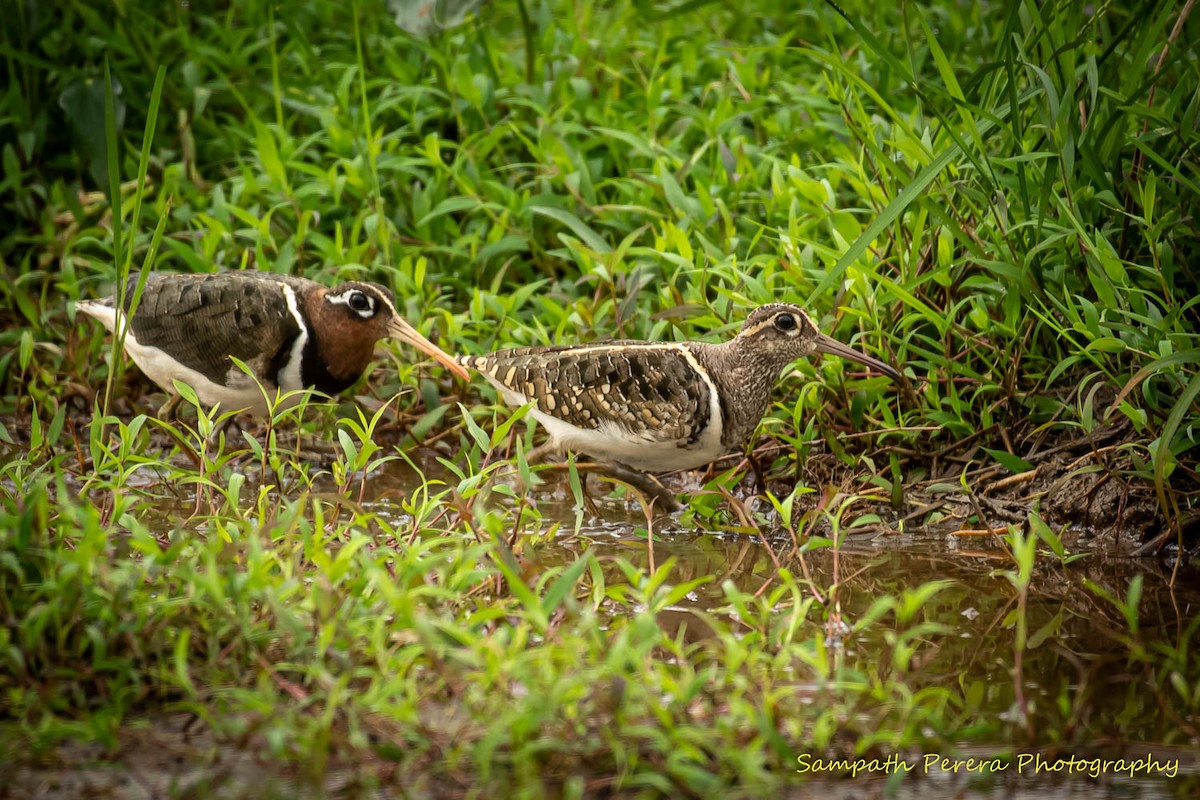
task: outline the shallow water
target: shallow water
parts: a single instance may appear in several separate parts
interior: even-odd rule
[[[430,786],[417,775],[403,781],[403,795],[394,788],[368,789],[359,770],[352,767],[333,767],[318,786],[283,772],[254,750],[219,744],[199,726],[191,726],[189,716],[177,713],[131,721],[122,736],[122,756],[118,762],[105,761],[100,746],[67,742],[56,750],[54,763],[20,767],[6,774],[0,797],[75,800],[82,798],[112,798],[118,800],[155,800],[168,797],[225,798],[389,798],[399,796],[428,800],[461,796],[461,786]],[[935,754],[907,753],[901,756],[913,769],[899,781],[881,772],[838,778],[812,777],[802,785],[786,787],[773,795],[784,800],[924,800],[930,796],[1009,800],[1179,800],[1196,797],[1200,789],[1200,767],[1191,751],[1179,748],[1139,748],[1128,754],[1129,760],[1144,758],[1163,766],[1179,764],[1172,774],[1129,775],[1110,772],[1096,775],[1056,773],[1034,763],[1019,769],[1015,762],[1004,771],[984,775],[943,767]],[[979,750],[980,759],[990,757],[990,752]],[[557,796],[548,785],[546,797]],[[613,798],[638,796],[617,794]]]
[[[984,708],[997,715],[1012,715],[1015,704],[1013,615],[1018,595],[1004,573],[1014,567],[999,537],[925,533],[847,535],[838,549],[816,549],[785,560],[795,549],[791,536],[779,531],[758,534],[705,532],[683,525],[677,516],[656,518],[653,537],[647,537],[645,516],[636,502],[609,496],[597,500],[599,515],[581,514],[574,505],[563,473],[553,474],[534,494],[544,531],[560,526],[555,536],[538,541],[531,556],[544,566],[568,563],[588,549],[605,565],[617,556],[643,568],[673,560],[672,584],[712,576],[660,618],[663,626],[686,626],[689,641],[706,636],[706,628],[691,611],[728,614],[726,581],[746,593],[770,591],[781,563],[822,591],[836,584],[840,630],[849,630],[882,594],[896,596],[934,580],[950,581],[948,586],[922,605],[920,620],[944,626],[948,632],[923,654],[920,669],[904,678],[910,686],[984,685]],[[1064,569],[1043,547],[1029,588],[1026,615],[1031,645],[1024,654],[1020,687],[1034,709],[1028,728],[1033,732],[1042,713],[1062,726],[1055,705],[1065,697],[1077,699],[1080,724],[1115,746],[1120,742],[1156,741],[1170,730],[1152,710],[1156,700],[1137,691],[1139,666],[1129,665],[1129,627],[1117,607],[1088,587],[1089,583],[1120,599],[1126,597],[1131,581],[1140,575],[1139,638],[1143,644],[1175,647],[1200,607],[1200,574],[1183,564],[1173,583],[1172,565],[1155,558],[1131,558],[1094,551]],[[418,480],[410,468],[392,465],[369,481],[365,504],[382,515],[394,514],[394,501]],[[848,663],[886,653],[887,617],[858,636],[843,637],[825,620]],[[619,569],[604,567],[609,581],[621,580]],[[592,481],[593,495],[608,490],[608,484]],[[438,467],[422,464],[432,474]]]
[[[531,494],[540,515],[539,532],[557,531],[521,548],[520,554],[547,567],[571,562],[587,550],[596,555],[610,582],[622,580],[615,556],[644,568],[674,559],[671,584],[712,576],[659,618],[660,624],[692,642],[712,635],[695,611],[730,617],[726,584],[748,593],[771,590],[781,562],[823,592],[836,584],[836,614],[809,617],[826,625],[830,643],[846,663],[865,668],[887,661],[890,616],[855,634],[852,627],[881,595],[897,596],[935,579],[950,584],[920,607],[920,620],[942,626],[942,632],[930,635],[909,672],[898,675],[910,688],[981,685],[983,712],[1008,719],[1015,705],[1013,612],[1017,605],[1016,593],[1002,572],[1012,567],[998,538],[909,531],[903,535],[849,534],[838,549],[817,549],[787,558],[795,544],[787,533],[766,530],[761,534],[699,531],[675,517],[655,519],[651,538],[641,508],[621,497],[599,497],[596,515],[577,510],[561,473]],[[1064,697],[1077,698],[1076,726],[1089,733],[1076,739],[1096,742],[1087,756],[1152,755],[1164,764],[1177,760],[1177,774],[1059,774],[1016,769],[985,775],[925,768],[921,753],[894,754],[916,767],[902,782],[870,769],[851,779],[813,773],[806,784],[780,796],[836,798],[919,798],[930,791],[984,798],[1177,798],[1198,796],[1200,776],[1195,750],[1158,744],[1177,730],[1156,710],[1159,702],[1148,687],[1138,687],[1140,665],[1129,664],[1128,625],[1115,606],[1084,586],[1087,580],[1122,598],[1135,575],[1144,581],[1139,610],[1140,642],[1174,647],[1200,607],[1200,582],[1194,572],[1183,572],[1172,586],[1170,566],[1156,559],[1132,559],[1094,553],[1063,570],[1052,557],[1039,558],[1027,600],[1028,631],[1038,644],[1025,650],[1019,686],[1033,709],[1027,729],[1035,732],[1043,718],[1050,729],[1062,729],[1062,715],[1056,705]],[[265,765],[251,752],[214,745],[203,732],[185,732],[181,715],[161,715],[133,723],[120,762],[106,765],[96,747],[67,744],[59,748],[53,767],[21,768],[7,796],[148,798],[167,795],[169,786],[203,785],[217,779],[213,797],[313,796],[313,790],[281,774],[262,784]],[[399,501],[422,481],[412,468],[393,462],[368,478],[362,505],[394,523],[405,521]],[[355,795],[352,770],[333,771],[317,793]],[[428,477],[436,477],[440,467],[432,460],[420,464]],[[592,481],[593,496],[608,490],[608,485]],[[810,686],[808,677],[796,675],[797,690]],[[442,792],[417,790],[411,796],[438,797]],[[611,605],[608,614],[630,613],[628,608]],[[987,747],[971,746],[981,757],[993,754]],[[489,502],[513,503],[493,493]]]

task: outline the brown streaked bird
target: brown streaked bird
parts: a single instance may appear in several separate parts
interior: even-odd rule
[[[376,341],[390,336],[407,343],[438,360],[461,378],[470,376],[452,357],[430,342],[396,313],[392,292],[375,283],[352,281],[331,288],[301,277],[249,271],[208,274],[151,273],[124,339],[125,351],[150,379],[172,395],[159,414],[166,417],[179,400],[171,380],[177,380],[192,387],[203,405],[220,403],[223,410],[246,409],[259,416],[267,416],[269,408],[254,378],[271,394],[277,389],[284,393],[310,388],[332,396],[344,391],[357,381],[373,357]],[[125,316],[117,310],[115,297],[77,303],[77,308],[100,322],[113,333]],[[230,361],[233,356],[244,362],[254,374],[253,380]],[[291,395],[282,401],[283,408],[298,404],[301,395]],[[137,278],[132,276],[126,288],[131,299]]]
[[[536,402],[529,414],[548,431],[551,440],[536,452],[565,449],[587,454],[603,462],[643,472],[661,472],[698,468],[746,442],[767,411],[774,382],[786,366],[801,357],[823,353],[851,359],[898,380],[901,375],[895,368],[821,333],[801,307],[789,304],[766,304],[751,312],[737,335],[726,343],[617,341],[571,346],[527,347],[477,356],[457,356],[458,363],[480,372],[514,407]],[[666,507],[675,507],[674,498],[622,470],[618,477],[658,497]]]

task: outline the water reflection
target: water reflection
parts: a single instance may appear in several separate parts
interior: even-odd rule
[[[796,553],[791,536],[778,532],[752,535],[703,532],[667,517],[655,520],[653,537],[647,537],[647,521],[637,504],[606,496],[596,500],[597,514],[580,514],[560,473],[531,494],[541,516],[541,531],[556,530],[523,551],[544,567],[569,563],[588,550],[595,554],[610,584],[626,580],[615,559],[623,559],[642,569],[674,559],[670,584],[708,578],[656,620],[669,634],[693,643],[714,635],[699,612],[718,615],[736,628],[740,623],[730,606],[727,585],[743,593],[762,595],[776,586],[781,565],[806,582],[806,594],[820,597],[806,620],[812,631],[832,630],[838,662],[898,678],[911,687],[977,687],[982,708],[1000,720],[1018,719],[1018,687],[1030,712],[1025,727],[1034,742],[1042,719],[1049,729],[1061,729],[1064,715],[1081,731],[1112,736],[1111,742],[1156,741],[1179,732],[1180,720],[1166,720],[1152,688],[1146,684],[1145,664],[1130,663],[1131,648],[1187,649],[1187,628],[1200,606],[1200,582],[1195,574],[1183,574],[1172,588],[1170,569],[1158,560],[1125,558],[1095,553],[1064,568],[1051,556],[1038,560],[1025,601],[1027,640],[1018,676],[1015,672],[1019,594],[1004,573],[1014,568],[999,537],[956,538],[938,534],[848,536],[837,550],[825,548]],[[889,613],[856,632],[854,627],[881,597],[901,597],[932,581],[947,581],[945,588],[916,605],[915,621],[932,625],[910,664],[894,659],[894,637],[913,625]],[[420,479],[410,468],[392,464],[368,483],[367,504],[381,513]],[[1134,579],[1141,581],[1136,640],[1122,611],[1109,598],[1125,598]],[[612,604],[605,609],[614,616],[633,613],[630,605]],[[792,603],[786,597],[778,615],[784,618]],[[513,500],[493,494],[491,502],[512,504]]]
[[[1172,589],[1170,571],[1159,562],[1094,555],[1063,569],[1052,557],[1039,560],[1025,605],[1029,639],[1019,676],[1014,669],[1016,590],[1003,573],[1012,567],[998,541],[984,537],[956,539],[940,534],[848,537],[838,549],[818,549],[794,555],[790,535],[768,532],[764,536],[699,531],[678,521],[657,521],[649,538],[646,519],[636,506],[608,497],[597,500],[598,515],[579,514],[561,478],[533,492],[540,516],[539,533],[521,553],[547,566],[568,563],[587,550],[595,554],[610,584],[624,581],[617,558],[643,569],[674,559],[671,584],[708,578],[654,620],[672,636],[703,644],[720,635],[702,617],[712,615],[737,631],[726,586],[751,595],[776,587],[781,564],[811,583],[804,591],[820,595],[797,635],[818,640],[835,618],[846,625],[832,649],[840,665],[893,678],[916,691],[924,687],[980,687],[981,721],[1011,717],[1018,684],[1029,704],[1029,741],[1039,742],[1038,730],[1062,731],[1100,753],[1126,756],[1151,750],[1158,759],[1179,758],[1181,767],[1176,777],[1022,775],[915,774],[892,784],[877,775],[838,780],[822,777],[795,788],[782,776],[778,798],[923,798],[931,792],[986,798],[1180,798],[1197,796],[1200,780],[1194,749],[1156,744],[1178,738],[1189,722],[1167,716],[1144,662],[1130,660],[1133,647],[1156,652],[1184,647],[1200,600],[1195,574],[1183,575]],[[254,750],[213,741],[202,728],[185,736],[186,718],[164,713],[122,727],[122,765],[106,764],[107,753],[63,745],[55,767],[22,766],[15,777],[17,796],[167,796],[172,786],[204,786],[215,779],[234,795],[253,796],[266,787],[284,797],[311,792],[353,796],[352,770],[332,770],[321,787],[300,785],[292,774],[271,775]],[[888,613],[856,632],[855,626],[881,597],[900,597],[935,579],[949,585],[916,607],[916,620],[930,624],[910,662],[898,659],[892,638],[911,626]],[[364,484],[363,505],[397,526],[411,524],[400,505],[424,480],[410,467],[393,461]],[[820,691],[810,670],[799,664],[780,664],[775,686],[812,694]],[[1136,638],[1122,612],[1096,589],[1122,599],[1137,576],[1142,582]],[[168,535],[194,510],[185,500],[174,514],[164,504],[161,518],[141,520]],[[419,462],[425,478],[449,478],[434,460]],[[615,618],[634,609],[614,602],[603,609]],[[136,754],[162,750],[171,758],[140,760]],[[314,489],[332,493],[337,490],[326,476]],[[407,797],[443,796],[407,787]],[[787,619],[786,597],[774,619]],[[981,746],[979,756],[992,756],[994,748]],[[129,771],[140,775],[136,785],[127,780]],[[513,503],[495,494],[490,502]]]

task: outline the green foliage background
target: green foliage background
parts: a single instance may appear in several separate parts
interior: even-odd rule
[[[6,702],[21,734],[41,746],[76,732],[112,741],[130,709],[175,702],[219,726],[226,712],[258,709],[278,759],[336,742],[417,766],[505,763],[515,784],[580,760],[624,774],[627,786],[666,793],[772,780],[802,741],[824,750],[852,733],[856,750],[975,739],[1070,740],[1091,694],[1070,686],[1022,722],[995,716],[1013,697],[985,695],[983,678],[921,682],[911,660],[920,643],[945,632],[920,609],[946,586],[882,587],[880,604],[860,608],[866,626],[893,619],[866,651],[883,668],[831,665],[817,617],[836,607],[785,570],[766,596],[723,585],[733,623],[712,614],[707,644],[662,633],[658,615],[713,574],[669,583],[670,564],[644,570],[582,558],[525,586],[495,541],[522,529],[522,516],[473,510],[451,526],[438,509],[471,493],[484,473],[494,412],[465,390],[397,360],[362,391],[399,398],[416,438],[451,430],[454,495],[434,480],[405,504],[413,530],[353,509],[351,479],[376,464],[371,424],[344,425],[335,504],[310,498],[314,480],[300,468],[281,496],[246,484],[195,436],[196,471],[170,473],[194,495],[207,538],[184,536],[196,523],[168,519],[160,541],[138,468],[182,469],[150,453],[147,418],[112,420],[113,440],[96,433],[89,392],[108,378],[103,332],[74,320],[69,301],[105,293],[128,265],[183,271],[252,268],[304,274],[323,281],[362,276],[395,287],[405,316],[455,350],[618,337],[673,339],[730,335],[751,306],[778,299],[804,303],[827,331],[903,366],[916,394],[903,395],[882,379],[848,379],[837,361],[797,366],[763,430],[786,441],[773,476],[794,476],[814,440],[893,486],[917,478],[838,449],[839,431],[886,428],[881,442],[925,454],[966,439],[1019,458],[1030,435],[1124,425],[1109,468],[1127,482],[1152,486],[1169,525],[1192,517],[1200,378],[1196,216],[1200,185],[1200,25],[1186,2],[798,3],[497,2],[426,40],[399,31],[385,3],[40,3],[6,2],[0,51],[7,77],[0,102],[0,381],[6,530],[2,555]],[[1186,655],[1191,626],[1147,677],[1193,722],[1199,702]],[[1168,738],[1155,703],[1131,691],[1124,724]],[[813,712],[784,673],[799,664],[830,683]],[[430,697],[479,723],[454,741],[431,721]],[[597,613],[612,602],[640,610],[612,626]],[[132,370],[120,388],[140,407],[146,386]],[[1132,588],[1132,621],[1129,660],[1143,663]],[[383,556],[370,549],[381,534],[410,545]],[[305,569],[322,576],[312,593],[296,589]],[[280,674],[307,693],[293,707]],[[272,443],[262,462],[287,472]],[[508,590],[479,599],[481,580]],[[106,120],[105,65],[115,101]],[[114,220],[112,167],[122,183]]]
[[[132,178],[156,69],[166,67],[161,111],[151,148],[147,220],[133,223],[133,251],[145,252],[152,222],[172,202],[156,269],[253,268],[331,278],[362,274],[395,286],[413,319],[438,320],[451,344],[464,349],[609,336],[682,337],[736,324],[749,306],[775,299],[803,301],[839,336],[860,338],[923,383],[918,407],[890,405],[883,386],[870,386],[867,405],[883,422],[939,426],[947,438],[1021,421],[1092,426],[1114,415],[1132,420],[1128,467],[1164,485],[1195,440],[1196,344],[1196,24],[1169,3],[998,3],[901,7],[765,4],[749,15],[718,4],[491,5],[460,26],[422,41],[401,33],[382,4],[301,4],[284,12],[264,2],[200,7],[129,2],[104,10],[70,2],[53,12],[35,3],[16,3],[4,39],[9,81],[0,125],[4,170],[0,202],[11,221],[0,243],[11,315],[3,339],[27,353],[7,370],[7,389],[57,382],[61,363],[29,354],[29,342],[66,339],[65,300],[105,290],[115,275],[103,203],[82,204],[78,189],[106,188],[102,66],[113,66],[121,177]]]

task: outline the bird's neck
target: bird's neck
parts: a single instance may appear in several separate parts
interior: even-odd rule
[[[345,325],[344,319],[329,307],[318,293],[311,293],[304,308],[309,337],[304,354],[304,379],[307,385],[313,385],[328,394],[337,394],[356,382],[372,358],[376,339],[358,327]]]
[[[722,444],[729,448],[738,447],[749,438],[766,412],[774,383],[783,367],[759,351],[748,347],[739,337],[722,344],[696,344],[692,346],[699,362],[706,368],[720,395],[723,420]]]

